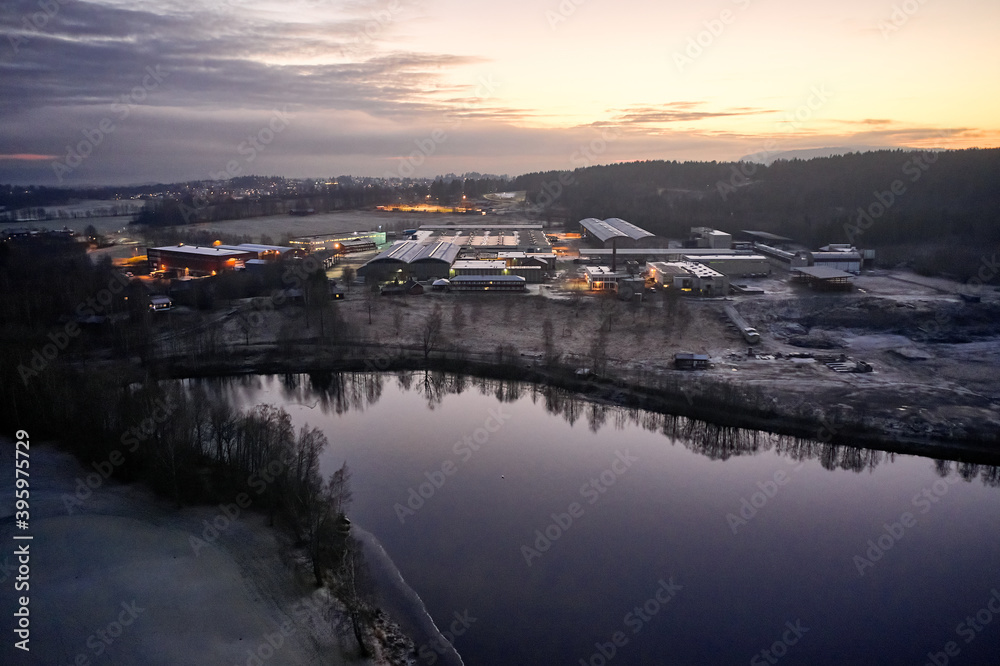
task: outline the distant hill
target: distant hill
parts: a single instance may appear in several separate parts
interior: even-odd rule
[[[1000,249],[1000,148],[935,152],[888,150],[770,163],[644,161],[583,168],[572,172],[531,173],[515,178],[510,189],[525,189],[529,203],[539,204],[545,213],[569,219],[620,217],[668,238],[686,237],[691,226],[709,226],[731,232],[747,229],[770,231],[815,247],[831,243],[853,242],[861,246],[886,249],[885,258],[931,257],[929,263],[954,263],[953,270],[927,268],[932,272],[975,272],[984,253]],[[920,246],[920,252],[898,250]]]
[[[792,150],[771,154],[766,152],[749,154],[741,157],[739,161],[750,161],[769,165],[778,160],[791,160],[795,159],[808,160],[816,158],[843,155],[851,153],[863,153],[888,150],[896,150],[901,149],[896,147],[874,146],[843,146],[839,147],[825,147],[821,148]],[[917,150],[910,148],[901,148],[905,151]]]

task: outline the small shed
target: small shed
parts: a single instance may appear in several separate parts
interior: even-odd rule
[[[709,355],[689,353],[676,353],[674,363],[676,369],[683,370],[700,370],[709,368]]]

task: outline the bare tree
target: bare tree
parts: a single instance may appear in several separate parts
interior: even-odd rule
[[[366,286],[365,293],[364,291],[365,305],[368,316],[368,324],[372,325],[372,313],[378,301],[379,295],[379,286],[375,283]]]
[[[429,355],[438,343],[441,335],[443,319],[441,308],[439,304],[436,304],[432,312],[427,315],[419,331],[419,339],[423,351],[425,363],[429,359]]]
[[[346,287],[349,289],[352,283],[356,277],[356,271],[352,266],[348,266],[343,268],[342,273],[342,279]]]

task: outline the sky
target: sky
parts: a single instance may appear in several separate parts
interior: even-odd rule
[[[475,172],[509,175],[634,160],[727,160],[828,147],[966,148],[1000,146],[1000,39],[1000,3],[992,0],[845,0],[834,3],[796,0],[658,0],[510,0],[489,4],[472,0],[4,0],[0,9],[0,182],[70,186],[185,181],[253,174],[321,178],[342,175],[400,177]]]

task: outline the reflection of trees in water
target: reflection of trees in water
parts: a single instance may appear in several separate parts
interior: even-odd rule
[[[595,433],[609,424],[618,431],[635,425],[649,432],[658,432],[690,450],[714,460],[722,460],[769,451],[797,461],[818,460],[825,469],[861,472],[895,460],[895,453],[773,434],[761,431],[720,425],[684,417],[594,401],[559,388],[513,380],[466,376],[438,371],[401,371],[394,374],[399,386],[405,390],[414,390],[426,400],[429,409],[437,408],[446,396],[474,388],[484,396],[491,396],[502,402],[514,402],[528,395],[536,404],[540,397],[547,412],[561,417],[572,426],[584,417],[589,429]],[[309,375],[281,376],[283,399],[304,404],[317,401],[324,413],[342,414],[351,410],[362,410],[380,400],[385,379],[393,375],[374,372],[314,372]],[[968,482],[980,478],[987,486],[1000,487],[1000,467],[938,460],[934,462],[935,471],[942,476],[956,474]],[[241,376],[212,380],[214,387],[221,386],[235,396],[245,393],[243,405],[253,399],[252,395],[264,387],[261,377]]]

